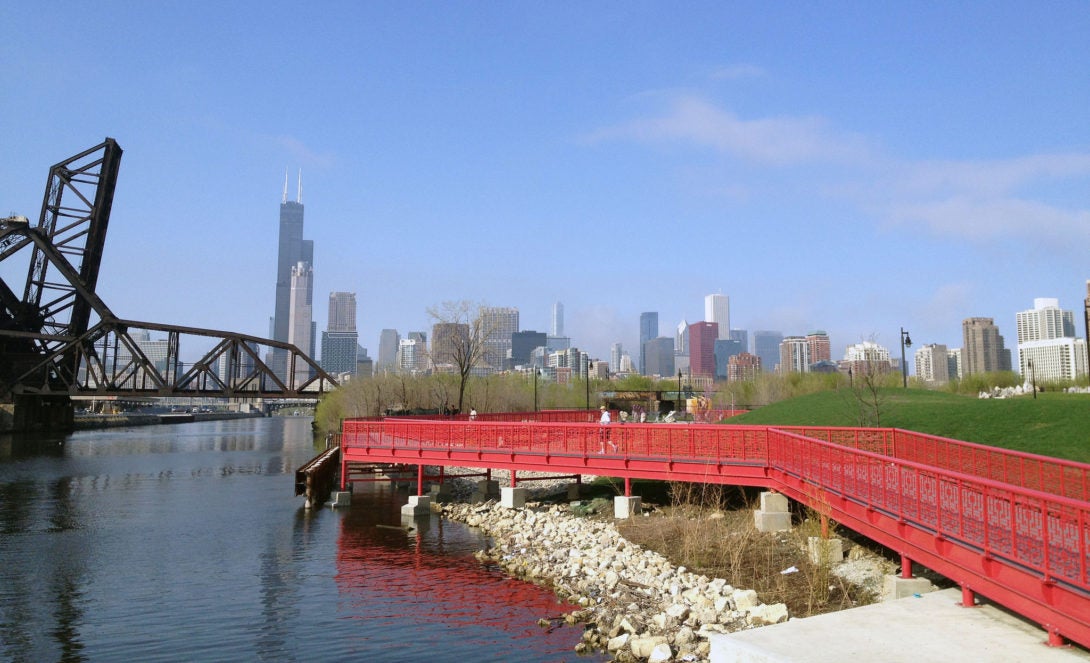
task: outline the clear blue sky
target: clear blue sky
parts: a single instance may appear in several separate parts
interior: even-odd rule
[[[323,330],[330,290],[356,291],[361,342],[375,356],[380,329],[431,330],[426,308],[451,299],[519,307],[523,329],[548,330],[552,302],[565,303],[567,331],[576,345],[603,359],[617,340],[636,357],[639,313],[658,310],[662,334],[703,317],[704,294],[729,294],[732,326],[797,334],[826,329],[838,358],[846,345],[872,338],[895,351],[900,326],[917,342],[961,346],[961,320],[971,316],[994,317],[1010,348],[1015,347],[1014,315],[1038,297],[1058,297],[1063,308],[1080,310],[1090,270],[1090,6],[1085,2],[816,3],[158,2],[45,3],[11,0],[0,5],[0,211],[37,218],[49,165],[111,137],[125,149],[99,287],[103,299],[122,317],[265,334],[274,303],[277,222],[285,169],[304,172],[305,236],[315,241],[315,319]]]

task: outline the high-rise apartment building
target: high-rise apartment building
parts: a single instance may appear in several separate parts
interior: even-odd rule
[[[846,369],[855,375],[867,375],[887,373],[894,367],[888,349],[872,341],[865,341],[849,346],[845,350],[844,358],[841,364],[841,370]]]
[[[760,367],[760,358],[745,351],[738,354],[731,356],[728,360],[727,377],[728,381],[736,382],[739,381],[754,381],[761,370]]]
[[[482,307],[480,310],[483,358],[488,367],[494,371],[501,371],[507,369],[507,360],[510,355],[512,346],[512,335],[519,330],[519,309],[512,307]]]
[[[722,340],[729,339],[730,326],[729,325],[729,297],[721,294],[710,294],[705,297],[705,312],[704,321],[718,324],[719,335],[718,338]]]
[[[304,209],[301,199],[302,188],[300,172],[296,201],[288,201],[288,178],[285,172],[284,188],[280,209],[275,306],[272,321],[272,338],[277,341],[289,342],[293,327],[304,325],[309,328],[311,324],[310,317],[303,321],[304,311],[292,311],[293,274],[301,262],[311,268],[313,264],[313,241],[303,239]],[[273,348],[268,358],[270,368],[283,378],[287,376],[287,353]],[[311,341],[306,345],[296,345],[300,350],[314,356],[314,349]],[[301,305],[305,298],[300,297],[296,299]],[[305,301],[312,301],[312,291]]]
[[[737,341],[741,344],[742,350],[748,352],[750,348],[749,343],[747,330],[743,329],[731,329],[729,332],[729,339],[732,340]]]
[[[1062,311],[1056,298],[1035,298],[1033,309],[1016,313],[1019,366],[1019,372],[1025,378],[1035,382],[1055,380],[1073,380],[1086,373],[1086,341],[1075,337],[1074,313],[1070,311]]]
[[[412,370],[417,374],[425,374],[430,367],[430,360],[427,353],[427,334],[423,331],[410,331],[407,338],[415,342],[414,360]]]
[[[648,371],[647,360],[647,353],[644,347],[647,342],[658,337],[658,312],[643,312],[640,316],[640,349],[639,370],[641,375],[653,375]]]
[[[1004,347],[1004,341],[992,318],[974,317],[963,320],[963,337],[962,358],[964,375],[969,375],[986,372],[1011,370],[1011,362],[1010,351]]]
[[[831,347],[830,340],[825,331],[819,330],[810,333],[806,336],[809,352],[809,360],[811,365],[820,362],[827,362],[831,361]]]
[[[947,358],[948,374],[950,379],[960,379],[964,376],[962,360],[962,352],[961,348],[954,348],[947,351]]]
[[[764,372],[771,372],[776,371],[780,358],[780,345],[784,338],[780,331],[757,330],[753,332],[753,353],[760,358],[760,369]]]
[[[928,344],[918,349],[915,353],[915,367],[917,379],[931,385],[940,385],[948,382],[950,377],[948,357],[949,353],[947,347],[941,344]]]
[[[692,375],[704,376],[714,378],[716,374],[715,343],[719,338],[719,332],[718,323],[702,321],[694,323],[688,326],[688,332],[690,344],[689,360],[690,370]]]
[[[731,358],[745,352],[745,347],[741,341],[732,338],[727,340],[715,339],[714,350],[716,371],[715,376],[716,379],[729,379],[729,363]]]
[[[560,337],[564,336],[564,309],[563,305],[559,300],[553,304],[552,314],[551,335],[555,337]]]
[[[784,374],[797,372],[801,373],[808,372],[811,363],[809,351],[809,344],[804,336],[788,336],[783,339],[779,347],[780,352],[779,361],[779,372]]]
[[[321,367],[331,374],[347,373],[355,375],[357,371],[357,358],[359,351],[358,334],[356,328],[356,300],[355,293],[345,292],[331,292],[329,297],[327,330],[322,334],[321,353]]]
[[[378,352],[376,366],[376,372],[380,372],[384,370],[396,370],[397,355],[400,341],[400,335],[396,329],[383,329],[380,333]]]

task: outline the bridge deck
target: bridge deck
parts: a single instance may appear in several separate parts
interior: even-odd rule
[[[895,429],[647,424],[601,425],[586,422],[587,412],[566,415],[582,421],[555,421],[347,420],[342,433],[342,482],[351,463],[387,463],[512,469],[766,487],[780,492],[855,531],[957,582],[965,590],[978,593],[1042,625],[1057,643],[1065,638],[1090,647],[1090,465],[1009,451]]]

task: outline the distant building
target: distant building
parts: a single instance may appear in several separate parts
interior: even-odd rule
[[[846,347],[844,358],[839,364],[841,370],[856,375],[865,375],[886,373],[892,370],[893,363],[888,349],[872,341],[866,341]]]
[[[809,344],[804,336],[787,336],[781,342],[779,348],[779,372],[783,374],[808,372],[810,363]]]
[[[433,369],[438,372],[452,372],[458,369],[458,364],[466,359],[464,355],[467,349],[467,343],[470,333],[468,323],[440,322],[433,325],[432,329],[431,352],[431,361]]]
[[[760,367],[763,372],[771,372],[776,371],[780,360],[780,345],[784,338],[780,331],[757,330],[753,332],[753,353],[760,358]]]
[[[954,348],[947,351],[947,358],[948,374],[950,379],[961,379],[964,375],[962,365],[962,353],[961,348]]]
[[[730,337],[729,297],[721,294],[710,294],[705,297],[705,311],[704,322],[717,323],[718,335],[719,340],[728,340]]]
[[[727,376],[728,381],[734,382],[741,381],[754,381],[761,370],[760,365],[760,358],[747,352],[742,352],[732,356],[728,359]]]
[[[552,311],[552,315],[551,336],[561,337],[564,336],[564,309],[563,304],[559,301],[554,303]]]
[[[808,346],[810,363],[815,364],[819,362],[827,362],[831,360],[831,347],[830,340],[825,331],[818,330],[807,335],[806,339]]]
[[[313,287],[309,272],[314,260],[313,240],[303,240],[304,207],[301,201],[301,173],[298,180],[297,200],[288,201],[288,176],[285,172],[284,187],[279,217],[277,268],[274,314],[272,320],[272,340],[292,343],[310,357],[314,357],[314,342],[310,309],[304,311],[294,307],[312,304],[312,288],[303,296],[293,293],[297,286],[295,282],[296,272],[301,264],[307,267],[307,287]],[[272,371],[282,378],[286,377],[288,356],[285,350],[271,349],[267,361]],[[293,336],[298,340],[306,340],[305,344],[290,340]]]
[[[740,342],[743,350],[744,351],[748,352],[750,349],[747,330],[743,329],[729,329],[729,339]]]
[[[949,352],[946,346],[941,344],[928,344],[918,349],[914,354],[915,362],[916,378],[929,385],[941,385],[949,381],[950,377],[948,356]]]
[[[547,333],[528,330],[515,332],[512,337],[511,362],[512,366],[524,366],[530,364],[533,350],[539,347],[547,347]]]
[[[379,345],[376,368],[379,370],[396,370],[396,361],[400,340],[400,335],[396,329],[383,329],[380,334]]]
[[[645,346],[648,341],[658,338],[658,312],[645,312],[640,314],[640,348],[639,371],[642,375],[652,375],[648,371],[647,360]]]
[[[415,374],[425,374],[430,367],[430,359],[427,352],[427,336],[426,332],[420,331],[410,331],[408,335],[408,339],[415,341],[414,363],[410,370]]]
[[[729,363],[731,358],[745,352],[745,348],[744,343],[736,339],[726,339],[728,340],[717,339],[714,344],[715,367],[716,371],[715,375],[716,379],[725,380],[729,379]]]
[[[1016,313],[1019,366],[1019,372],[1024,379],[1036,382],[1047,381],[1073,381],[1086,373],[1086,343],[1084,339],[1076,338],[1073,312],[1061,310],[1058,299],[1050,298],[1036,298],[1034,302],[1034,309]]]
[[[644,375],[670,377],[675,373],[674,339],[669,337],[658,337],[649,340],[643,344],[643,352],[646,363]]]
[[[289,302],[289,325],[287,341],[311,358],[315,356],[315,340],[313,335],[314,329],[312,318],[313,304],[313,272],[309,262],[301,261],[292,269]],[[310,366],[305,362],[295,362],[295,378],[297,383],[309,379],[311,372]]]
[[[675,337],[675,355],[690,355],[690,341],[689,324],[683,319],[678,325]]]
[[[992,318],[974,317],[963,320],[963,337],[962,358],[964,375],[998,371],[1011,371],[1011,362],[1010,351],[1004,347],[1004,341]]]
[[[329,297],[327,331],[322,333],[320,365],[329,374],[355,374],[357,369],[358,335],[356,328],[356,302],[355,293],[345,292],[331,292]]]
[[[609,367],[611,372],[615,374],[622,372],[621,363],[622,357],[624,354],[622,344],[618,342],[611,345],[610,362]]]
[[[511,353],[513,334],[519,330],[519,310],[514,307],[482,307],[480,311],[484,362],[494,371],[506,370],[508,366],[507,361]]]
[[[712,377],[716,376],[715,344],[719,336],[719,328],[718,323],[702,321],[689,325],[688,329],[690,342],[690,372],[694,375]]]

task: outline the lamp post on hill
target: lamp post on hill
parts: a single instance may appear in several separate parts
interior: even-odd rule
[[[911,347],[912,342],[908,332],[903,327],[900,330],[902,368],[903,384],[903,388],[907,389],[907,369],[905,349],[907,347]]]

